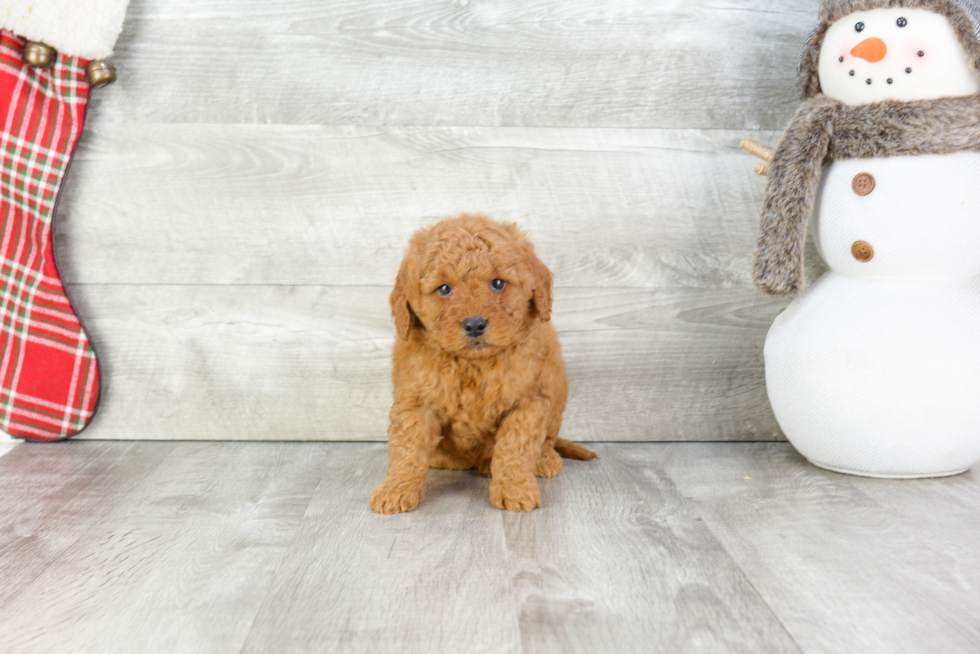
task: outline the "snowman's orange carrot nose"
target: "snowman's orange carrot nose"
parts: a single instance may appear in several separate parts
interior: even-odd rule
[[[880,61],[886,56],[887,50],[885,42],[879,38],[875,37],[871,37],[864,40],[855,46],[850,52],[851,55],[864,59],[872,63]]]

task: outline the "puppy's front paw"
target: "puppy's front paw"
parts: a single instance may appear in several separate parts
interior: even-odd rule
[[[417,507],[424,495],[424,490],[421,485],[410,483],[393,481],[386,478],[371,494],[369,500],[370,508],[376,512],[384,514],[393,514],[411,511]]]
[[[541,506],[541,496],[537,481],[531,476],[529,479],[519,482],[507,482],[497,479],[492,480],[490,484],[490,494],[493,505],[498,508],[516,512],[528,512]]]

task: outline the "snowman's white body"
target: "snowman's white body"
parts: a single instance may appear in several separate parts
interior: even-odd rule
[[[831,164],[824,173],[811,225],[821,255],[831,269],[780,315],[772,326],[765,344],[766,379],[771,405],[782,428],[795,447],[814,464],[833,469],[866,475],[906,477],[956,474],[980,460],[980,152],[944,155],[843,160]],[[852,190],[851,180],[862,172],[875,177],[874,191],[862,197]],[[855,240],[869,242],[875,251],[871,261],[859,262],[850,251]]]
[[[870,476],[916,477],[955,474],[980,461],[980,153],[962,152],[952,154],[836,160],[824,170],[811,223],[817,246],[830,271],[802,294],[773,322],[764,351],[768,394],[778,422],[793,445],[815,465]],[[892,7],[855,12],[829,26],[820,51],[818,72],[823,93],[851,106],[891,99],[911,101],[980,93],[980,81],[946,18],[929,10]],[[873,191],[860,196],[851,183],[861,173],[873,176]],[[871,245],[873,258],[860,261],[851,248],[859,240]]]

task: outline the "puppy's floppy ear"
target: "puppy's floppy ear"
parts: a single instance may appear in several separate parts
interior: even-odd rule
[[[390,303],[393,317],[398,335],[402,338],[407,338],[413,325],[417,319],[411,307],[409,300],[410,288],[418,282],[413,276],[409,262],[408,254],[402,262],[396,278],[395,285],[390,296]]]
[[[552,296],[553,276],[550,270],[537,258],[532,247],[529,252],[529,258],[534,284],[532,303],[541,320],[545,322],[550,321],[552,309]]]
[[[533,245],[528,239],[526,234],[514,223],[507,223],[503,226],[523,260],[528,266],[533,287],[531,303],[538,317],[544,322],[550,321],[552,310],[552,297],[553,275],[547,267],[537,256]]]

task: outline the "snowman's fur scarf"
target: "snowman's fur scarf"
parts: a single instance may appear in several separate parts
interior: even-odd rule
[[[980,72],[980,40],[978,36],[980,25],[974,25],[970,16],[964,8],[951,0],[823,0],[819,14],[819,24],[808,39],[800,55],[797,78],[797,87],[802,99],[811,98],[820,92],[818,72],[818,59],[824,37],[831,24],[855,11],[866,11],[878,8],[891,8],[924,9],[945,16],[948,20],[973,65],[975,71]]]
[[[892,100],[856,106],[849,106],[819,94],[801,105],[776,149],[769,167],[766,195],[762,211],[753,275],[755,285],[772,295],[792,295],[802,290],[804,249],[808,218],[812,211],[823,165],[827,159],[870,158],[907,155],[946,154],[962,151],[980,151],[980,95],[906,102]]]

